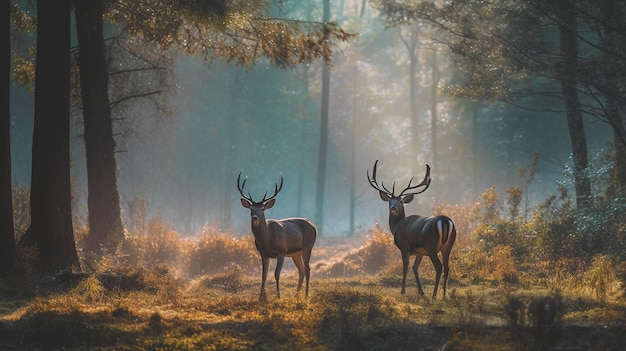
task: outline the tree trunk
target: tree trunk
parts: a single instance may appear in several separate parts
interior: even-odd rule
[[[58,0],[56,1],[37,1],[37,42],[35,92],[35,111],[32,154],[31,195],[31,224],[20,242],[25,246],[37,248],[38,254],[38,267],[42,273],[51,273],[80,268],[74,240],[72,224],[70,170],[69,135],[70,126],[69,122],[70,60],[70,0]]]
[[[561,67],[557,73],[562,87],[569,130],[574,164],[574,176],[577,208],[582,209],[588,206],[591,200],[591,185],[590,180],[586,172],[588,164],[586,140],[582,115],[578,94],[575,75],[578,70],[578,51],[576,13],[572,0],[558,1],[560,8],[558,12],[559,20],[560,49],[562,58]]]
[[[440,74],[437,62],[438,57],[436,50],[431,57],[431,100],[431,108],[430,106],[431,114],[431,148],[432,158],[431,162],[433,168],[438,169],[438,157],[437,150],[438,152],[437,138],[438,134],[437,127],[437,121],[438,117],[437,113],[438,99],[438,85],[440,78]],[[434,190],[438,189],[436,186]]]
[[[108,78],[102,16],[104,10],[102,0],[75,0],[79,55],[81,93],[83,112],[88,188],[89,235],[86,239],[86,249],[93,253],[115,252],[123,237],[123,230],[117,183],[115,151],[108,91]]]
[[[316,224],[320,231],[323,231],[324,209],[324,196],[328,139],[329,100],[330,86],[330,69],[327,63],[322,63],[322,85],[321,108],[320,139],[318,162],[317,191],[316,194],[316,217],[315,215]],[[330,0],[324,0],[323,5],[323,22],[328,22],[330,18]]]
[[[612,128],[613,134],[613,143],[615,154],[614,163],[615,165],[613,173],[613,178],[612,186],[607,190],[614,195],[622,194],[626,194],[626,131],[622,122],[622,118],[619,114],[619,103],[614,97],[608,97],[609,100],[607,104],[607,117]],[[619,91],[616,87],[614,91]]]
[[[418,90],[416,77],[417,75],[417,70],[418,58],[415,51],[418,43],[418,29],[417,27],[409,32],[408,38],[403,37],[401,29],[399,31],[399,36],[401,40],[408,52],[409,58],[409,113],[411,133],[411,149],[409,155],[409,165],[411,169],[411,173],[417,173],[419,166],[417,160],[417,156],[420,149],[419,138],[419,131],[420,131],[418,110],[417,103],[417,94]]]
[[[1,105],[0,118],[0,234],[0,278],[6,278],[13,270],[13,258],[15,246],[12,199],[10,136],[10,58],[11,51],[10,42],[10,12],[11,0],[3,0],[0,12],[4,13],[0,20],[0,37],[3,43],[0,49],[1,54],[0,61],[0,80],[1,84],[0,93]]]
[[[409,57],[409,80],[410,86],[409,97],[409,101],[411,133],[411,140],[410,161],[411,173],[415,174],[418,170],[419,166],[417,160],[417,156],[420,149],[419,138],[419,131],[420,131],[418,110],[417,105],[417,91],[418,91],[416,78],[417,74],[417,68],[418,58],[415,50],[417,46],[417,27],[416,30],[412,30],[409,34],[409,38],[405,39],[400,31],[400,38],[408,51]]]

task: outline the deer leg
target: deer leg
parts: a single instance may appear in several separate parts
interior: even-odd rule
[[[406,277],[408,270],[409,260],[410,256],[408,252],[402,251],[401,253],[402,257],[403,267],[403,274],[402,287],[401,294],[405,294],[405,289]]]
[[[436,271],[436,278],[435,282],[433,295],[432,299],[436,299],[436,296],[442,272],[442,264],[436,252],[432,253],[428,253],[431,260]]]
[[[303,254],[302,259],[303,257],[303,262],[305,270],[306,284],[306,288],[305,297],[308,298],[309,287],[310,271],[310,266],[311,250],[306,250]]]
[[[260,299],[262,300],[266,300],[265,285],[266,280],[268,271],[269,263],[269,257],[262,256],[262,282],[260,295]]]
[[[446,290],[448,277],[449,273],[449,266],[450,250],[444,250],[443,252],[442,250],[443,264],[443,295],[445,299],[446,294]]]
[[[284,261],[284,256],[278,256],[277,258],[277,262],[276,266],[275,275],[276,285],[277,295],[280,299],[280,291],[279,287],[280,273],[281,272]]]
[[[293,261],[296,266],[298,270],[299,276],[297,291],[297,293],[299,293],[304,279],[305,274],[304,269],[304,264],[302,255],[296,255],[292,257]]]
[[[424,293],[419,279],[419,275],[418,272],[419,266],[423,257],[423,255],[416,254],[416,258],[413,266],[413,270],[416,280],[419,294],[423,297]]]

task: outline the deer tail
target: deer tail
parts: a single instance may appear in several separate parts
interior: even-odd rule
[[[440,240],[440,245],[444,245],[447,244],[450,239],[454,226],[453,222],[450,219],[446,218],[441,218],[437,220],[437,227]]]

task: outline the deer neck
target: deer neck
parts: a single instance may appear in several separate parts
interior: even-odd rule
[[[254,235],[257,246],[265,248],[269,248],[269,239],[270,237],[269,232],[269,228],[266,220],[264,216],[261,216],[258,221],[252,221],[251,226],[252,231]]]
[[[389,226],[392,234],[394,234],[396,228],[400,221],[404,219],[406,217],[405,212],[403,207],[399,207],[397,211],[393,212],[390,209],[389,216]]]

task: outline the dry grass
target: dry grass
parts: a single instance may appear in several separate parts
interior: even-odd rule
[[[62,348],[68,350],[313,350],[412,349],[437,350],[442,348],[458,350],[531,350],[557,346],[572,349],[586,349],[599,339],[604,349],[616,349],[623,341],[626,306],[617,277],[604,272],[613,271],[614,262],[600,255],[587,265],[574,260],[546,263],[530,269],[515,261],[509,247],[496,247],[488,253],[479,250],[461,251],[453,253],[451,278],[447,297],[433,301],[419,296],[413,282],[408,287],[406,296],[400,294],[400,257],[389,236],[378,227],[363,235],[355,238],[319,238],[319,253],[313,266],[310,299],[296,295],[297,279],[294,268],[286,263],[281,281],[283,296],[276,299],[271,274],[268,280],[268,302],[259,302],[260,276],[258,255],[247,240],[214,233],[198,238],[195,243],[163,235],[164,241],[189,255],[185,260],[168,258],[179,266],[156,264],[130,265],[125,258],[108,258],[96,266],[101,270],[64,283],[38,285],[36,297],[15,299],[5,289],[0,307],[0,344],[12,349]],[[421,277],[427,289],[433,286],[432,264],[422,264]],[[203,271],[189,269],[191,261],[207,268]],[[551,302],[554,296],[559,296],[559,303]],[[242,264],[242,259],[250,260],[250,264]],[[213,255],[212,261],[202,254]]]

